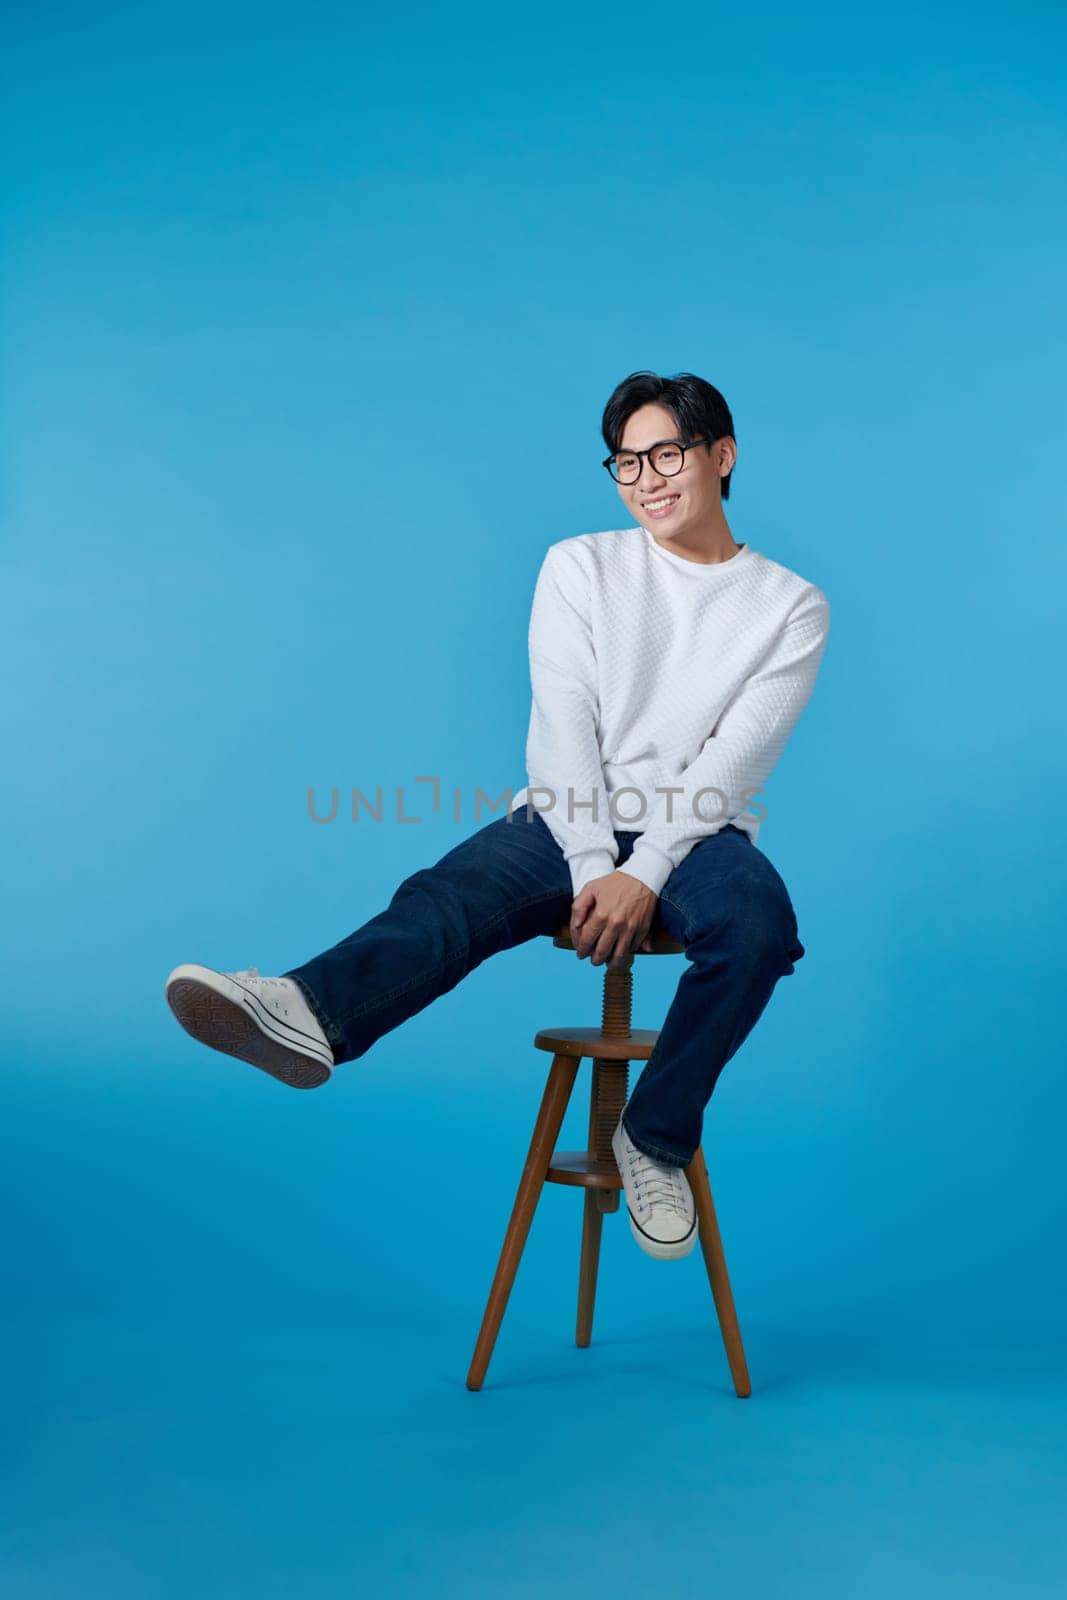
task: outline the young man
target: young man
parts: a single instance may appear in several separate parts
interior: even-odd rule
[[[490,955],[552,931],[569,916],[579,957],[620,967],[648,942],[653,920],[685,948],[686,967],[654,1047],[612,1138],[635,1239],[658,1260],[686,1256],[696,1243],[696,1211],[684,1171],[701,1140],[703,1113],[719,1075],[761,1015],[777,982],[805,954],[787,887],[756,843],[761,821],[747,808],[772,771],[812,691],[828,635],[829,604],[821,589],[734,537],[723,511],[737,454],[733,419],[721,392],[697,376],[637,372],[616,387],[602,418],[608,468],[635,527],[563,538],[548,548],[536,583],[529,632],[532,708],[526,749],[528,782],[503,815],[400,884],[387,908],[332,948],[277,978],[182,964],[166,979],[166,998],[182,1026],[195,1037],[298,1088],[312,1088],[458,982]]]

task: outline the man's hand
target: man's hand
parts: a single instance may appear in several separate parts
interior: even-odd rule
[[[630,874],[617,870],[588,882],[573,902],[570,922],[571,936],[580,959],[589,956],[594,966],[609,962],[611,970],[625,969],[629,958],[638,948],[650,952],[651,942],[648,935],[659,897]]]

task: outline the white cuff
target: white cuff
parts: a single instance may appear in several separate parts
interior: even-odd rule
[[[616,869],[634,877],[659,896],[673,869],[673,861],[655,845],[645,843],[638,838],[627,861]]]
[[[609,851],[596,849],[575,853],[568,862],[572,880],[572,897],[576,898],[582,889],[593,879],[610,874],[616,870],[616,862]]]

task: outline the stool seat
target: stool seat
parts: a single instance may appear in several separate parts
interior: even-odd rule
[[[670,938],[663,929],[653,926],[648,936],[652,945],[651,951],[636,950],[633,955],[660,954],[675,954],[684,952],[684,946]],[[552,936],[554,945],[559,948],[576,950],[570,931],[569,921],[560,926]]]
[[[573,1027],[562,1029],[542,1029],[537,1032],[534,1039],[535,1048],[553,1053],[618,1061],[648,1060],[658,1037],[658,1030],[633,1029],[626,1035],[609,1034],[595,1027]]]

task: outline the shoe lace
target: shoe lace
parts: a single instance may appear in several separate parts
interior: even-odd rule
[[[646,1198],[649,1207],[659,1206],[667,1209],[682,1217],[688,1217],[688,1207],[680,1169],[657,1162],[643,1152],[635,1151],[630,1160],[630,1169],[636,1192],[639,1197]]]
[[[283,980],[276,977],[264,977],[260,975],[257,967],[253,966],[248,968],[237,971],[231,975],[235,978],[255,979],[260,986],[269,987],[284,988]]]

